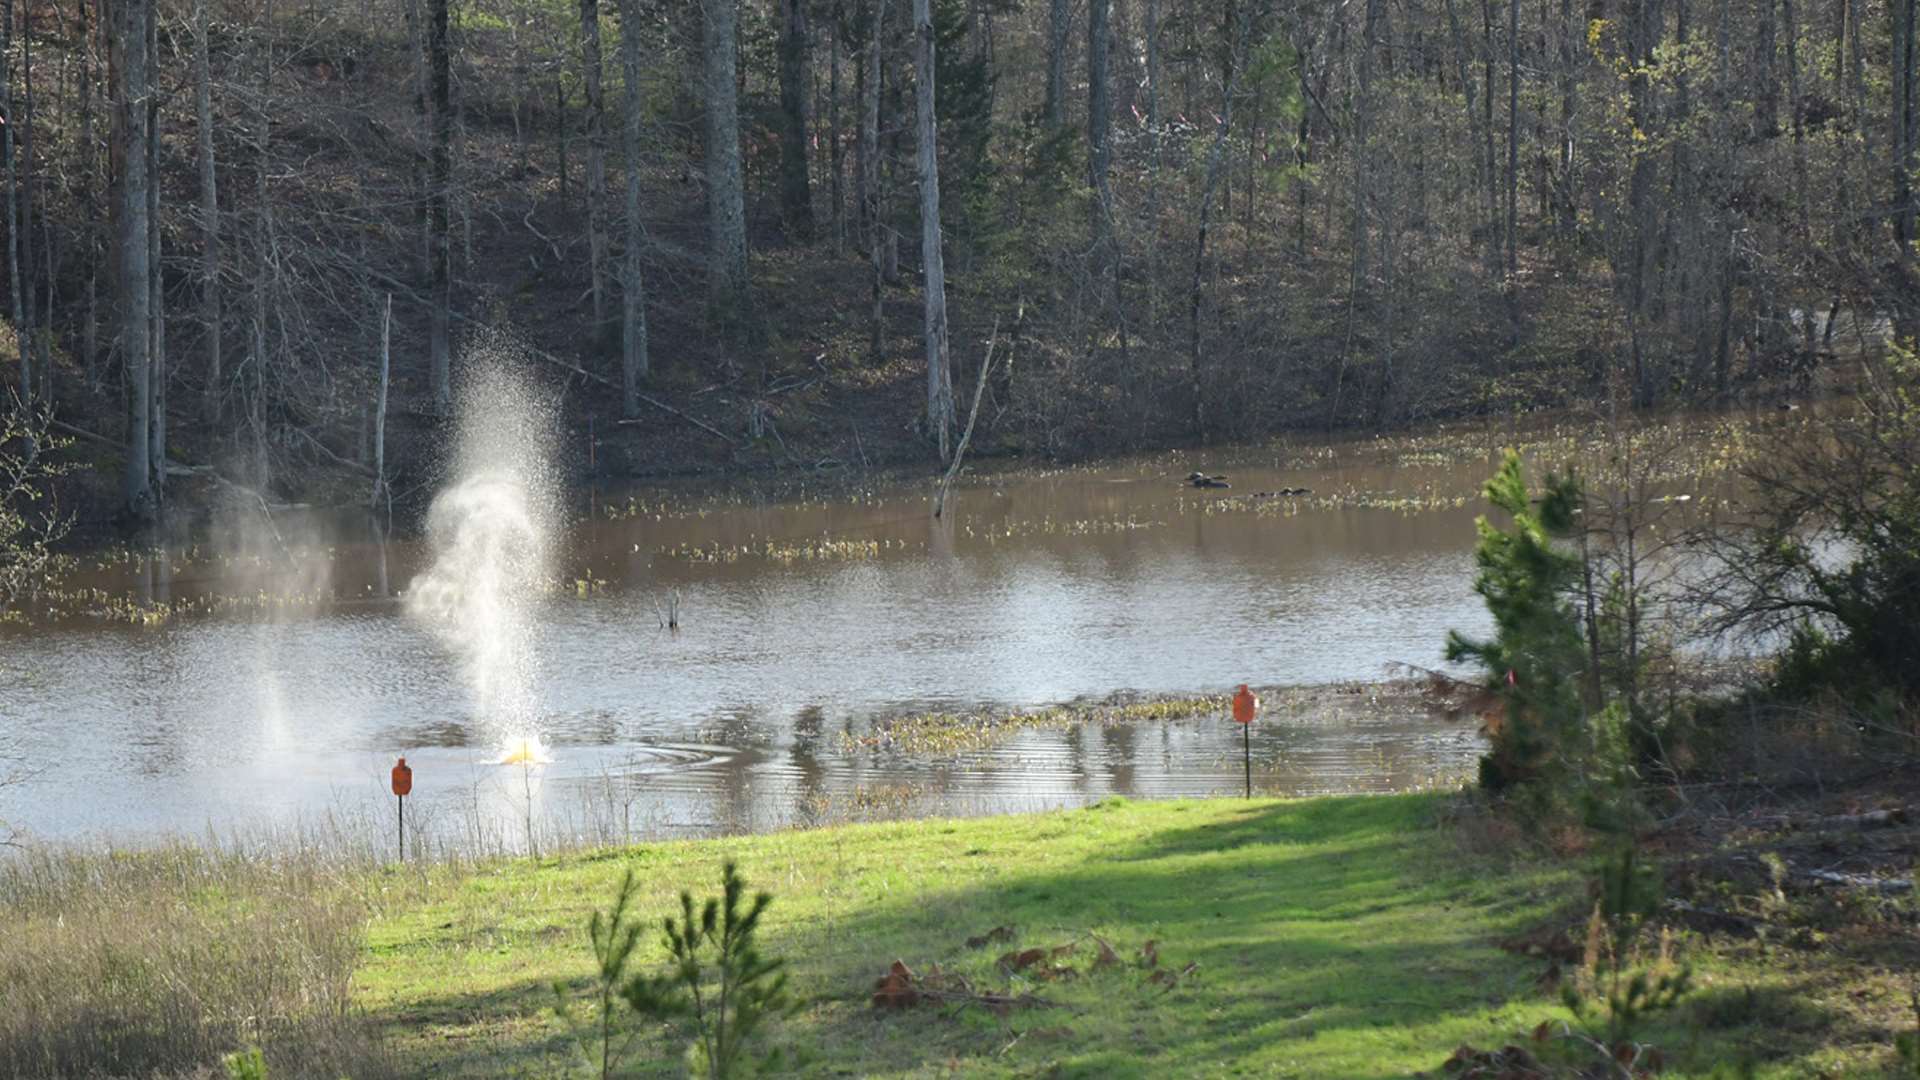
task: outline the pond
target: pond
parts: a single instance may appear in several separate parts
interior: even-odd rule
[[[1476,494],[1505,442],[1520,441],[1542,462],[1579,455],[1578,425],[1538,424],[1519,435],[1506,427],[1460,428],[1418,440],[1383,439],[1178,453],[1061,470],[983,468],[963,479],[936,520],[928,483],[870,484],[844,473],[778,498],[653,491],[575,493],[544,590],[529,606],[524,691],[546,762],[501,766],[501,733],[476,712],[473,668],[409,612],[402,596],[436,557],[425,539],[381,541],[363,517],[282,512],[252,525],[222,525],[194,544],[156,554],[89,557],[73,586],[120,598],[110,616],[52,619],[0,632],[0,742],[26,770],[0,793],[0,818],[29,837],[62,840],[391,834],[386,770],[403,753],[416,772],[410,813],[423,842],[506,847],[567,839],[705,834],[895,814],[982,813],[1080,804],[1109,795],[1232,794],[1243,784],[1239,729],[1218,709],[1170,720],[1037,724],[931,751],[875,738],[901,716],[1230,693],[1235,684],[1319,689],[1276,695],[1251,732],[1253,784],[1268,793],[1374,792],[1468,777],[1481,746],[1472,724],[1365,687],[1409,665],[1437,669],[1446,631],[1485,632],[1489,621],[1471,586]],[[1195,489],[1185,478],[1194,470],[1226,475],[1229,488]]]

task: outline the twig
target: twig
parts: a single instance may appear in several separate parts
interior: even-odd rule
[[[961,467],[974,430],[987,379],[993,363],[993,353],[997,338],[998,317],[996,316],[991,330],[984,359],[979,372],[968,421],[954,454],[953,460],[942,481],[933,512],[936,519],[942,516],[946,499],[952,483]],[[1020,311],[1023,316],[1023,306]]]
[[[328,459],[338,466],[377,480],[377,474],[369,467],[345,459],[329,449],[314,436],[303,428],[291,427],[290,429],[299,435]]]
[[[54,418],[47,418],[47,426],[71,435],[117,450],[124,449],[124,443]]]

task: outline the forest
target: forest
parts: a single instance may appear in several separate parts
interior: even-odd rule
[[[1847,380],[1846,362],[1914,326],[1915,11],[1908,0],[1047,0],[139,0],[9,1],[0,10],[0,155],[5,159],[5,392],[21,413],[94,455],[88,515],[139,526],[200,477],[260,492],[418,489],[469,352],[515,348],[562,394],[575,469],[641,475],[738,465],[945,461],[977,384],[984,399],[976,451],[1061,458],[1325,429],[1381,430],[1545,407],[1652,409],[1770,398]]]

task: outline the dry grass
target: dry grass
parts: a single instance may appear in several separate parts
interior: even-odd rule
[[[0,1077],[147,1075],[193,1072],[218,1066],[223,1055],[252,1043],[263,1047],[276,1077],[369,1078],[391,1073],[383,1052],[352,1006],[352,976],[362,950],[370,906],[327,861],[295,854],[269,861],[178,846],[151,851],[27,850],[0,863]]]

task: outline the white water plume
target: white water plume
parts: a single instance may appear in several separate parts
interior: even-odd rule
[[[508,369],[499,349],[469,359],[457,403],[457,440],[451,484],[436,495],[429,510],[426,533],[434,562],[409,585],[405,602],[410,615],[427,626],[460,661],[479,733],[501,748],[501,760],[524,764],[543,760],[541,716],[535,694],[539,664],[537,609],[549,578],[556,522],[552,457],[553,410],[550,401]]]

